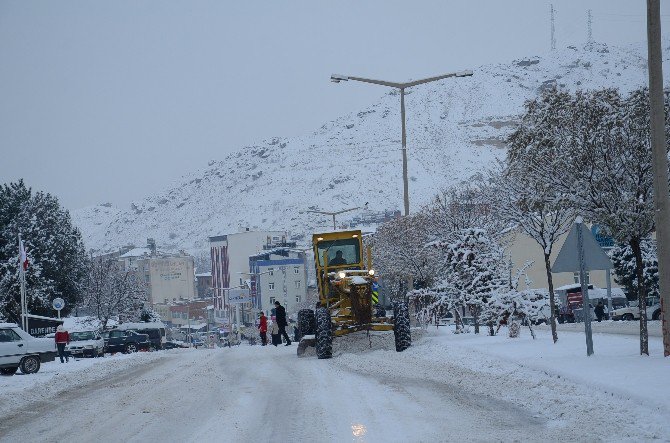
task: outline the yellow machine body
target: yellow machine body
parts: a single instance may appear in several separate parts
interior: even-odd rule
[[[317,281],[319,293],[320,305],[329,309],[333,326],[333,332],[336,337],[352,332],[363,330],[393,330],[393,324],[389,318],[374,316],[374,311],[372,303],[372,287],[375,277],[370,261],[370,256],[368,252],[367,267],[364,259],[362,235],[360,230],[321,233],[313,235],[313,243]]]

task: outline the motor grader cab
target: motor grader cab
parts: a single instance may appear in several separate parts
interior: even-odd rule
[[[396,350],[402,351],[411,345],[409,317],[405,304],[394,304],[394,317],[386,317],[386,310],[372,304],[372,287],[375,280],[375,273],[371,265],[371,252],[363,253],[362,232],[358,230],[313,234],[313,246],[319,302],[315,311],[307,309],[298,312],[298,327],[301,338],[298,348],[298,355],[302,355],[308,346],[315,346],[317,357],[323,359],[332,357],[332,338],[358,331],[394,331]]]

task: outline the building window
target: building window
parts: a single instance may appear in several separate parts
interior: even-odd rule
[[[270,304],[273,306],[275,302],[275,297],[270,297]]]
[[[296,267],[294,269],[294,274],[299,274],[299,269],[300,268]]]
[[[576,284],[580,283],[579,274],[579,272],[575,272],[574,274],[573,272],[574,283],[576,283]],[[586,279],[586,283],[587,285],[590,284],[590,273],[588,272],[587,271],[585,275]]]
[[[274,282],[270,282],[269,284],[269,288],[270,290],[274,290]]]
[[[296,289],[299,289],[301,285],[301,282],[299,281],[295,281],[295,285]]]
[[[301,296],[297,295],[299,296],[296,296],[296,303],[300,303],[301,301]]]
[[[268,268],[268,274],[269,276],[273,276],[274,274],[274,269],[272,268]]]

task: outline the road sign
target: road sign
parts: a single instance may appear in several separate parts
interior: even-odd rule
[[[586,271],[593,270],[601,270],[612,269],[612,262],[600,246],[592,234],[583,223],[574,223],[551,269],[552,273],[569,272],[580,272],[577,226],[581,227],[583,243],[584,267]]]
[[[53,308],[58,311],[62,310],[65,306],[65,301],[61,298],[55,298],[52,303]]]
[[[379,285],[377,282],[373,282],[372,285],[372,302],[373,304],[377,304],[379,301]]]
[[[612,268],[612,263],[589,230],[585,227],[581,217],[577,217],[552,267],[552,272],[579,272],[583,301],[583,308],[587,353],[587,357],[593,354],[593,345],[590,314],[590,305],[588,291],[588,285],[586,281],[586,272],[592,270],[608,270]]]
[[[252,300],[248,289],[232,289],[228,291],[228,300],[230,304],[250,303]]]
[[[593,224],[591,228],[591,232],[595,238],[598,244],[603,248],[612,248],[614,245],[614,239],[610,236],[604,234],[603,230],[598,224]]]

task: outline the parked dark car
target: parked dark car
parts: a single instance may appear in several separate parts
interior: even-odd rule
[[[165,326],[160,322],[137,322],[133,323],[122,323],[115,328],[124,331],[131,330],[141,334],[145,334],[149,336],[149,340],[151,344],[151,348],[154,350],[158,350],[163,349],[163,346],[166,340],[166,335]]]
[[[148,335],[139,333],[129,330],[125,331],[119,330],[111,330],[103,333],[103,337],[105,342],[105,346],[106,352],[112,353],[117,352],[132,353],[141,350],[149,350],[151,346],[151,343]]]

